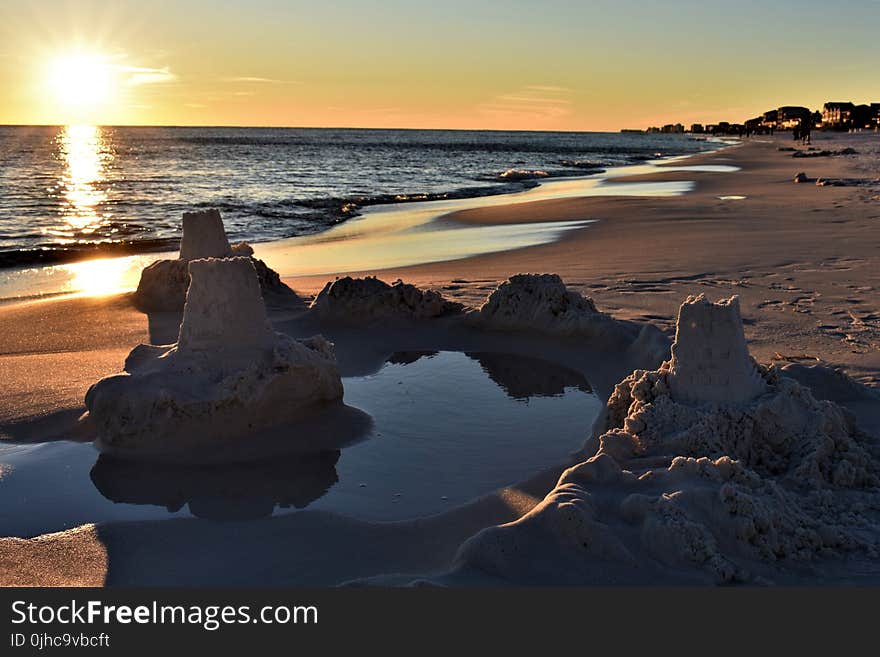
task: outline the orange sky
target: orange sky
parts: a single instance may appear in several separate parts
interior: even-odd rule
[[[176,0],[98,2],[87,0],[43,0],[39,2],[4,2],[0,27],[0,123],[43,124],[90,122],[105,124],[339,126],[592,130],[613,130],[673,122],[739,121],[781,104],[806,104],[816,109],[826,100],[880,101],[880,76],[875,75],[878,49],[870,18],[880,18],[877,2],[842,0],[846,10],[828,16],[814,0],[760,3],[743,0],[732,13],[727,2],[676,0],[654,6],[625,0],[518,2],[448,0],[442,4],[409,1],[317,3],[273,0],[232,1]],[[70,62],[88,62],[79,72]]]

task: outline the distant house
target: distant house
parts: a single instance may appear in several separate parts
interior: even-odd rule
[[[745,121],[744,125],[746,130],[753,133],[762,130],[763,126],[763,117],[757,117]]]
[[[870,106],[872,109],[872,123],[871,127],[875,130],[880,130],[880,103],[871,103]]]
[[[778,110],[773,109],[766,112],[762,115],[762,127],[770,129],[775,129],[778,125]]]
[[[872,128],[874,113],[871,106],[867,104],[863,104],[861,105],[856,105],[853,110],[852,115],[851,127],[857,130],[868,129]]]
[[[853,114],[855,110],[855,105],[850,102],[826,102],[823,107],[822,116],[822,123],[823,127],[835,129],[847,129],[852,126]]]
[[[780,129],[792,129],[800,125],[802,121],[810,122],[812,113],[807,107],[793,106],[784,106],[777,109],[777,127]]]

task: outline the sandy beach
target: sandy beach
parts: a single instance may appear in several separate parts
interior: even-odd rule
[[[638,326],[653,324],[672,339],[678,308],[688,296],[703,293],[712,300],[738,295],[749,351],[762,364],[820,364],[839,369],[870,389],[880,389],[880,232],[879,138],[876,134],[814,136],[816,149],[853,147],[859,155],[792,158],[790,136],[756,137],[739,145],[677,161],[650,174],[607,180],[606,186],[692,180],[694,189],[682,195],[564,197],[517,203],[503,197],[481,207],[458,210],[439,219],[451,228],[586,221],[549,243],[449,261],[352,272],[441,292],[448,299],[476,309],[501,282],[518,273],[556,273],[572,289],[592,298],[598,310]],[[0,585],[23,585],[333,585],[355,580],[400,584],[435,575],[445,584],[482,584],[472,571],[451,571],[460,544],[483,528],[515,521],[541,503],[564,469],[583,459],[574,458],[534,473],[520,484],[503,488],[445,512],[414,520],[371,522],[310,510],[262,519],[241,532],[238,525],[182,518],[89,524],[41,535],[0,538]],[[165,344],[174,340],[179,314],[139,312],[128,294],[102,297],[80,296],[0,305],[0,436],[7,445],[89,437],[74,427],[90,384],[120,370],[128,352],[139,343]],[[660,362],[643,355],[602,353],[601,346],[536,336],[487,337],[439,319],[430,326],[330,330],[344,375],[376,371],[389,353],[404,349],[479,350],[502,345],[511,353],[531,353],[584,372],[602,404],[633,369],[654,369]],[[297,248],[256,244],[256,251],[305,302],[311,301],[334,275],[289,275]],[[276,330],[300,337],[327,330],[300,305],[269,307]],[[880,581],[877,565],[862,561],[827,568],[810,581]],[[880,433],[880,402],[863,395],[836,399],[855,414],[861,431]],[[851,183],[839,186],[792,182],[798,173]],[[800,583],[804,574],[793,568],[779,583]],[[727,172],[682,169],[706,165],[738,168]],[[225,545],[222,555],[206,556],[204,545]],[[590,437],[590,423],[584,423],[583,441]]]

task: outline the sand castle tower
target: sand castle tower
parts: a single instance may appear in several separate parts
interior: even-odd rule
[[[218,455],[218,446],[246,439],[244,445],[265,430],[295,422],[319,406],[342,401],[343,388],[332,345],[319,335],[299,340],[274,331],[268,319],[254,262],[248,256],[187,260],[190,279],[177,343],[168,345],[137,345],[126,359],[123,373],[103,378],[89,388],[84,401],[97,434],[96,446],[102,451],[127,458],[166,459],[207,463],[230,456],[228,450]],[[289,429],[291,439],[296,439],[296,430]]]
[[[270,350],[274,342],[274,332],[268,320],[255,269],[250,259],[244,256],[224,259],[203,259],[190,262],[189,269],[191,279],[178,339],[178,348],[183,351],[190,350],[212,350],[220,352],[238,351],[243,352]]]
[[[273,300],[291,301],[297,298],[281,280],[279,274],[271,269],[262,261],[252,256],[254,252],[248,243],[229,244],[220,213],[216,208],[203,211],[184,213],[182,224],[183,232],[178,259],[158,259],[143,270],[134,298],[135,306],[145,312],[179,311],[183,308],[190,281],[189,263],[198,259],[243,257],[248,258],[256,271],[258,284],[264,295],[271,294]]]
[[[233,252],[226,235],[221,216],[219,211],[215,209],[210,209],[205,211],[183,213],[182,225],[183,229],[179,259],[184,260],[191,260],[207,258],[221,258],[230,256]]]
[[[738,296],[712,303],[702,295],[689,296],[679,309],[675,341],[672,347],[672,359],[669,380],[673,398],[681,402],[716,402],[739,403],[750,401],[765,391],[766,386],[749,355],[743,331]]]

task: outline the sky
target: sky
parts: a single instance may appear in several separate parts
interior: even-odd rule
[[[880,101],[880,0],[764,0],[676,0],[635,2],[628,0],[444,0],[332,0],[323,2],[291,0],[115,0],[106,3],[87,0],[0,0],[0,124],[321,126],[561,130],[614,130],[675,122],[741,121],[786,103],[819,108],[825,100]]]

